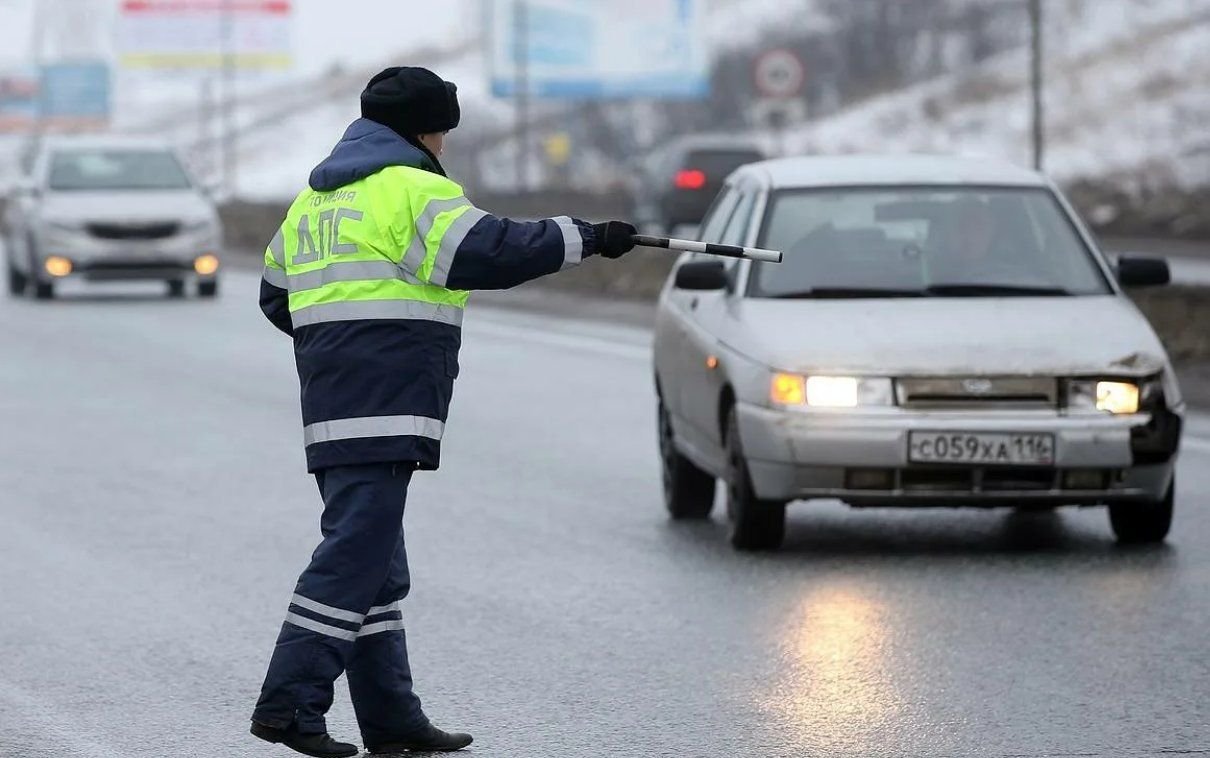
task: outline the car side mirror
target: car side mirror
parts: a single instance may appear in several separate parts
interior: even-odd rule
[[[1116,270],[1118,281],[1124,287],[1148,287],[1168,285],[1171,281],[1171,274],[1169,266],[1165,259],[1124,256],[1118,259]]]
[[[674,283],[676,288],[685,290],[700,291],[709,291],[726,289],[729,283],[729,279],[723,261],[692,261],[682,265],[677,269]]]

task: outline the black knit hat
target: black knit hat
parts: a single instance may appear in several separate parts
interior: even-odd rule
[[[444,81],[430,70],[416,67],[392,67],[383,71],[371,79],[361,96],[361,110],[364,117],[387,126],[406,139],[420,135],[454,130],[460,122],[460,109],[457,98],[457,87],[453,83]]]

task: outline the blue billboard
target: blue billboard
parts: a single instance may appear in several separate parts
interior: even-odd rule
[[[699,99],[708,95],[710,61],[706,45],[704,0],[541,0],[487,0],[487,23],[492,92],[498,97],[515,97],[522,72],[530,95],[541,98],[586,99],[635,98]]]
[[[32,67],[27,67],[8,71],[0,71],[0,132],[21,132],[31,128],[37,116],[39,87],[36,72]]]
[[[64,128],[82,128],[103,126],[109,122],[111,103],[111,79],[109,66],[103,62],[62,62],[43,66],[41,70],[41,90],[39,100],[39,108],[43,122],[47,125]]]

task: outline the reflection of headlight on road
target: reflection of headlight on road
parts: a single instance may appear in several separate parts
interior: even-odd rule
[[[887,406],[893,404],[892,381],[887,377],[804,376],[779,372],[774,374],[771,386],[771,399],[774,404],[789,406],[806,406],[816,408],[852,408],[864,406]]]
[[[1068,404],[1072,409],[1093,410],[1119,415],[1137,413],[1140,408],[1140,385],[1131,382],[1111,381],[1079,380],[1071,382],[1069,386]]]

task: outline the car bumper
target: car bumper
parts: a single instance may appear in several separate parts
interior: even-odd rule
[[[1087,505],[1162,498],[1172,480],[1180,419],[1166,410],[1161,420],[1146,412],[1129,416],[1081,415],[1065,416],[1052,411],[925,412],[896,409],[837,412],[782,411],[742,403],[738,408],[740,429],[754,489],[759,497],[772,500],[838,498],[855,505],[923,505],[954,506]],[[912,431],[998,433],[1045,433],[1055,435],[1054,465],[1043,466],[994,466],[909,463],[908,438]],[[1145,432],[1164,425],[1166,433],[1158,448]]]
[[[214,254],[203,251],[195,253],[123,252],[88,253],[47,250],[41,254],[39,277],[45,279],[82,279],[92,281],[126,281],[182,279],[195,278],[202,281],[215,280],[220,269],[203,274],[197,271],[195,264],[199,257]],[[71,273],[64,275],[52,276],[46,269],[45,262],[50,257],[64,258],[71,262]]]
[[[198,278],[204,281],[216,279],[217,271],[201,274],[195,267],[196,260],[204,256],[218,256],[219,237],[210,232],[182,232],[172,236],[155,239],[106,239],[79,232],[48,229],[40,230],[37,240],[37,277],[44,279],[72,278],[100,281],[158,280]],[[46,267],[46,261],[53,257],[64,258],[71,262],[71,273],[66,276],[51,276]]]

